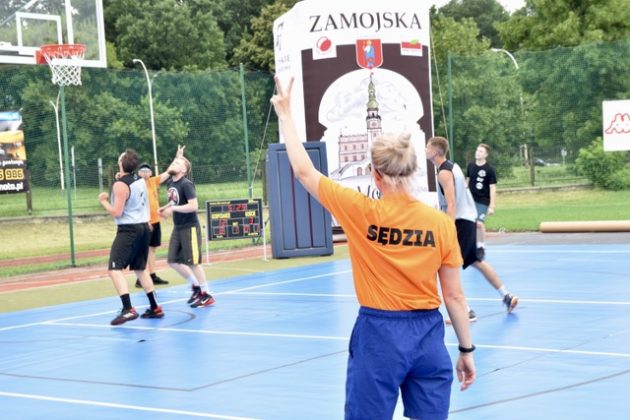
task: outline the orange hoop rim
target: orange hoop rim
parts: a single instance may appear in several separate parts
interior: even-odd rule
[[[86,44],[46,44],[41,46],[39,50],[36,53],[36,60],[37,64],[48,64],[48,60],[47,57],[54,58],[77,58],[82,59],[86,50]]]

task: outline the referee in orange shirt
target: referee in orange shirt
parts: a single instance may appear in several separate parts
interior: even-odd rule
[[[448,216],[418,201],[409,193],[413,175],[417,169],[417,158],[409,135],[384,135],[372,140],[369,170],[383,197],[379,200],[372,199],[357,191],[337,184],[315,169],[298,136],[291,113],[290,99],[293,79],[284,90],[276,78],[277,93],[271,100],[277,114],[290,162],[295,175],[310,194],[332,213],[347,235],[355,288],[360,310],[350,338],[347,370],[345,419],[392,418],[400,389],[404,406],[404,415],[410,418],[439,420],[448,418],[453,371],[452,363],[444,342],[444,320],[438,309],[441,303],[438,287],[438,276],[444,302],[459,342],[459,353],[456,365],[457,376],[463,391],[475,381],[475,370],[466,301],[460,281],[462,259],[454,224]]]

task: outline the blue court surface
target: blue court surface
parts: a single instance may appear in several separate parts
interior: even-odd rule
[[[3,419],[173,419],[196,418],[231,419],[342,419],[348,339],[358,309],[348,260],[320,263],[314,258],[309,266],[249,275],[211,283],[217,302],[213,308],[191,309],[185,304],[190,292],[184,285],[161,290],[159,296],[167,316],[162,320],[136,320],[119,327],[108,325],[120,305],[117,297],[11,313],[0,314],[0,411]],[[463,282],[470,304],[480,318],[472,324],[478,380],[470,389],[462,393],[454,382],[450,419],[630,419],[630,244],[572,244],[545,245],[491,244],[486,255],[511,291],[522,298],[514,314],[506,314],[497,294],[473,268],[463,272]],[[451,327],[447,327],[445,340],[453,358],[457,356],[457,342]],[[135,305],[146,304],[146,297],[137,293],[132,296]],[[403,418],[400,403],[394,418]]]

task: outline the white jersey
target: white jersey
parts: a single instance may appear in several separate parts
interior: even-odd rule
[[[474,200],[471,193],[468,188],[466,180],[462,170],[459,165],[448,160],[444,161],[438,169],[438,173],[443,170],[451,171],[454,179],[456,210],[455,219],[461,219],[475,222],[477,218],[477,211]],[[442,187],[438,188],[438,197],[441,211],[446,211],[447,206]]]
[[[130,193],[123,208],[123,212],[120,217],[115,218],[115,223],[118,225],[148,223],[150,218],[149,211],[148,193],[145,181],[136,175],[126,175],[118,181],[125,183],[130,189]],[[112,203],[113,205],[114,198],[112,194]]]

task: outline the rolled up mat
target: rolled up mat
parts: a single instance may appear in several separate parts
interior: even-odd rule
[[[575,232],[626,232],[630,231],[630,220],[619,220],[615,221],[581,221],[551,222],[541,222],[539,230],[544,233]]]

